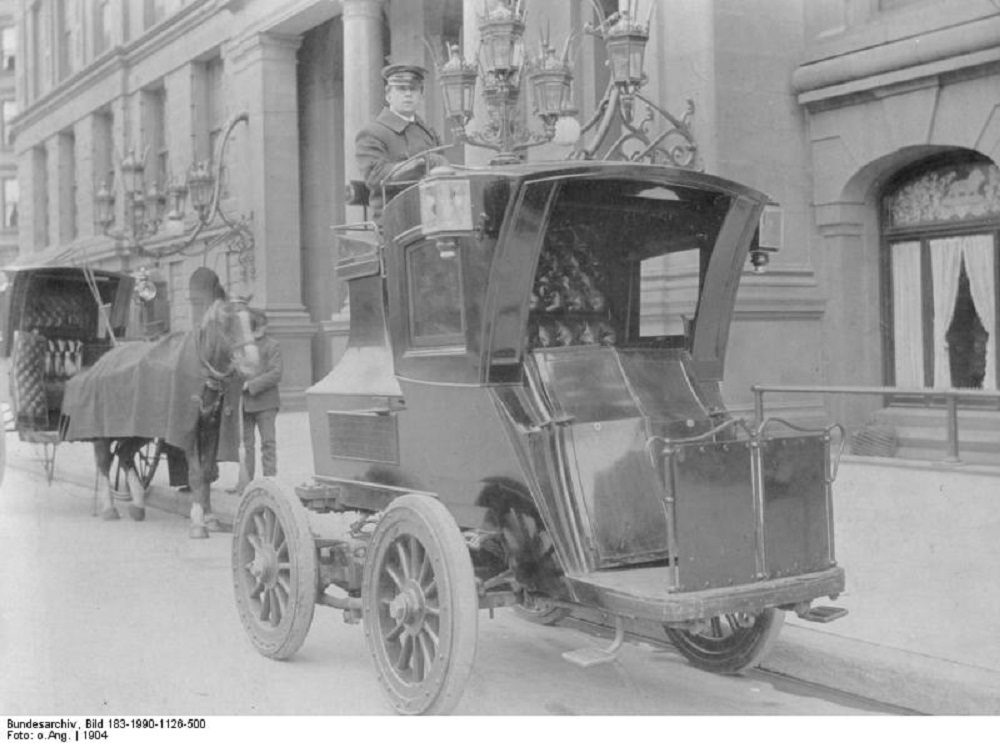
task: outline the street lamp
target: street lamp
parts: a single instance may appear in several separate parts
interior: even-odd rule
[[[480,41],[475,63],[465,61],[459,45],[447,44],[447,59],[437,70],[445,104],[445,113],[457,141],[494,150],[493,164],[519,161],[527,149],[554,140],[577,140],[570,159],[594,159],[603,148],[602,158],[663,163],[686,168],[698,168],[697,147],[689,125],[694,111],[691,100],[684,115],[678,118],[645,97],[641,91],[645,83],[644,58],[655,1],[647,0],[646,21],[640,21],[640,0],[629,0],[626,7],[605,17],[598,4],[593,5],[599,19],[596,25],[587,24],[583,30],[603,41],[612,78],[591,119],[582,126],[576,123],[572,92],[573,71],[569,53],[577,34],[571,34],[558,54],[546,32],[537,58],[525,60],[523,40],[527,0],[485,0],[478,24]],[[534,111],[544,125],[542,134],[523,130],[518,99],[525,78],[531,88]],[[477,87],[483,99],[487,122],[478,132],[467,128],[473,117],[473,101]],[[666,122],[653,129],[656,114]],[[612,131],[616,134],[610,145],[604,146]],[[635,101],[643,103],[639,111]]]
[[[134,253],[159,258],[178,253],[190,247],[201,232],[218,218],[227,228],[226,233],[212,242],[224,242],[238,253],[240,262],[253,275],[252,253],[254,241],[248,218],[234,220],[223,212],[220,205],[222,173],[226,147],[236,125],[249,123],[249,115],[241,112],[229,121],[217,146],[212,162],[198,161],[191,165],[184,180],[170,180],[165,189],[155,182],[145,187],[145,154],[139,159],[132,149],[120,160],[118,185],[123,199],[125,223],[121,231],[111,232],[115,219],[115,194],[112,183],[100,183],[94,195],[96,220],[105,234],[125,242]],[[155,250],[147,245],[148,240],[159,233],[164,222],[175,227],[169,233],[184,232],[184,204],[188,196],[198,220],[186,236]],[[165,211],[169,200],[170,210]]]

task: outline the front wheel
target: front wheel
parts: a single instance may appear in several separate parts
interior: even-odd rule
[[[697,631],[665,627],[666,634],[678,651],[695,667],[711,672],[725,674],[736,674],[759,663],[768,651],[780,632],[785,612],[775,609],[766,609],[758,613],[743,612],[712,617]]]
[[[366,640],[384,692],[395,711],[405,714],[446,714],[456,705],[468,681],[474,661],[477,638],[478,602],[474,573],[468,547],[453,517],[443,504],[429,496],[410,494],[394,500],[382,515],[373,535],[364,567],[362,601]]]
[[[317,556],[306,511],[301,504],[271,480],[255,480],[246,488],[234,522],[232,549],[232,568],[235,597],[241,620],[252,643],[263,656],[278,660],[287,659],[299,649],[308,633],[314,613],[318,582]]]

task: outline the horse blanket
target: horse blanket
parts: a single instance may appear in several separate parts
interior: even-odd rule
[[[72,441],[127,437],[162,438],[167,444],[187,450],[194,445],[202,391],[207,375],[198,357],[195,332],[175,332],[153,342],[124,343],[108,351],[91,367],[82,371],[67,381],[61,413],[67,418],[63,439]],[[237,399],[228,395],[224,403],[222,433],[218,458],[223,461],[235,461],[238,454],[231,429],[238,417],[228,400]]]

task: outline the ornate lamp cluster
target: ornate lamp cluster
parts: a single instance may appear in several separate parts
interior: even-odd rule
[[[154,252],[157,257],[180,252],[190,247],[203,229],[219,216],[229,229],[223,237],[237,244],[242,264],[247,260],[242,254],[253,249],[253,236],[246,219],[234,221],[222,212],[219,202],[225,149],[234,128],[239,123],[248,123],[249,116],[241,112],[230,120],[220,141],[213,162],[198,161],[191,165],[184,180],[174,180],[163,190],[157,184],[145,185],[145,152],[140,159],[132,149],[120,160],[118,185],[121,196],[124,200],[125,222],[124,229],[112,233],[111,228],[115,221],[115,195],[112,183],[102,183],[95,194],[96,220],[105,234],[127,242],[132,250],[140,255],[153,253],[144,243],[162,231],[185,236],[173,245]],[[187,197],[198,218],[193,230],[185,235],[184,208]],[[169,199],[170,210],[164,214]]]
[[[519,160],[526,149],[553,140],[564,121],[571,141],[578,140],[570,157],[593,159],[605,142],[616,118],[621,124],[617,139],[605,150],[604,159],[625,159],[658,162],[685,167],[694,167],[698,150],[689,127],[694,107],[690,100],[685,115],[678,119],[642,95],[641,89],[645,82],[644,57],[654,3],[650,0],[645,23],[638,19],[640,0],[629,0],[629,6],[606,17],[595,4],[600,22],[585,26],[584,31],[603,40],[611,75],[609,85],[592,118],[584,126],[576,125],[572,91],[573,71],[569,55],[576,35],[571,34],[558,54],[547,32],[541,40],[540,53],[533,59],[526,59],[524,51],[525,0],[486,0],[478,20],[480,40],[476,63],[466,62],[458,44],[447,45],[447,60],[437,68],[447,116],[456,140],[496,151],[493,164]],[[524,129],[519,105],[522,85],[526,79],[531,90],[534,112],[544,125],[542,134]],[[480,132],[469,131],[468,124],[473,119],[477,85],[485,105],[487,122]],[[654,131],[651,126],[657,113],[668,123]],[[580,138],[592,131],[589,142]],[[645,105],[636,107],[636,99]]]

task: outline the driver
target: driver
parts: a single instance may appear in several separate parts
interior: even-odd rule
[[[386,106],[376,118],[359,132],[355,140],[356,158],[359,170],[370,191],[369,203],[373,211],[373,218],[377,219],[382,209],[382,186],[385,178],[395,165],[420,153],[441,145],[440,136],[416,114],[423,101],[423,88],[426,69],[414,65],[394,64],[385,67],[382,71],[385,87]],[[422,159],[414,162],[412,166],[394,175],[393,180],[412,181],[423,175],[425,164]],[[435,153],[429,155],[431,167],[447,162],[443,156]]]

